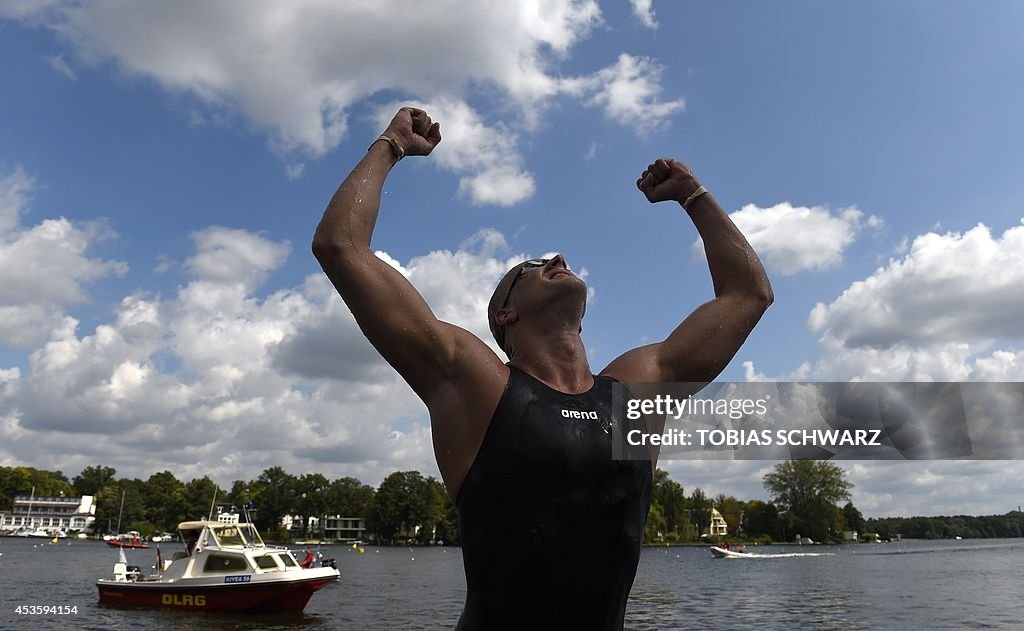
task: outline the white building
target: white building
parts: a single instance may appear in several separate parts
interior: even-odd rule
[[[365,518],[361,517],[349,517],[336,515],[323,517],[323,529],[322,534],[320,528],[321,518],[312,516],[308,517],[307,532],[311,535],[321,534],[323,540],[344,542],[365,541],[367,534]],[[290,531],[295,538],[303,535],[303,521],[301,516],[285,515],[282,519],[282,526]]]
[[[367,531],[364,517],[356,517],[330,516],[326,518],[324,532],[325,539],[347,542],[352,541],[365,541]]]
[[[726,536],[728,533],[728,526],[720,512],[716,509],[712,508],[711,515],[711,522],[708,528],[708,536]]]
[[[12,511],[0,513],[0,532],[14,532],[22,529],[29,530],[41,529],[54,534],[71,530],[82,532],[91,531],[94,525],[96,508],[93,496],[86,495],[77,498],[71,497],[49,497],[15,496]]]

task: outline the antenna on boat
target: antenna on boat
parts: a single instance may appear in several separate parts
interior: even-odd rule
[[[216,504],[217,493],[218,489],[215,487],[213,498],[213,501],[212,501],[208,519],[207,521],[212,521],[213,514]]]
[[[244,523],[250,524],[252,523],[249,515],[249,508],[253,508],[253,504],[251,500],[249,484],[246,484],[244,488],[244,497],[248,499],[241,503],[241,509]],[[243,498],[236,497],[236,499],[241,499]],[[233,507],[237,511],[237,507]]]

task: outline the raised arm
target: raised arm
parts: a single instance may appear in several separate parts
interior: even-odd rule
[[[651,203],[673,200],[685,208],[703,240],[714,288],[715,298],[697,308],[663,341],[631,350],[618,357],[602,372],[621,381],[680,382],[706,383],[712,381],[727,365],[773,300],[773,292],[764,269],[754,250],[710,193],[706,192],[687,167],[674,159],[660,159],[648,166],[636,184]]]
[[[484,349],[488,348],[466,331],[437,319],[421,296],[404,276],[375,255],[370,244],[380,204],[381,191],[386,177],[401,156],[427,156],[441,140],[439,128],[423,110],[402,107],[379,140],[373,143],[365,156],[343,182],[331,200],[317,229],[312,244],[313,253],[351,311],[368,340],[425,401],[453,367],[461,345],[474,342]]]

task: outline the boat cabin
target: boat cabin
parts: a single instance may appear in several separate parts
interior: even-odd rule
[[[266,546],[255,527],[247,523],[224,523],[201,521],[179,523],[178,530],[186,546],[186,550],[177,552],[165,565],[163,575],[167,579],[214,575],[298,571],[302,569],[289,550]]]

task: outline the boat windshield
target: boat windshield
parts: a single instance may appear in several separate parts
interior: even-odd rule
[[[247,524],[235,526],[227,526],[210,530],[219,546],[260,546],[264,545],[262,540],[254,526]]]
[[[219,546],[243,546],[247,543],[240,528],[233,526],[229,526],[210,530],[214,536]]]
[[[255,527],[251,525],[248,524],[242,525],[238,528],[243,534],[246,540],[250,545],[263,546],[264,543]]]

